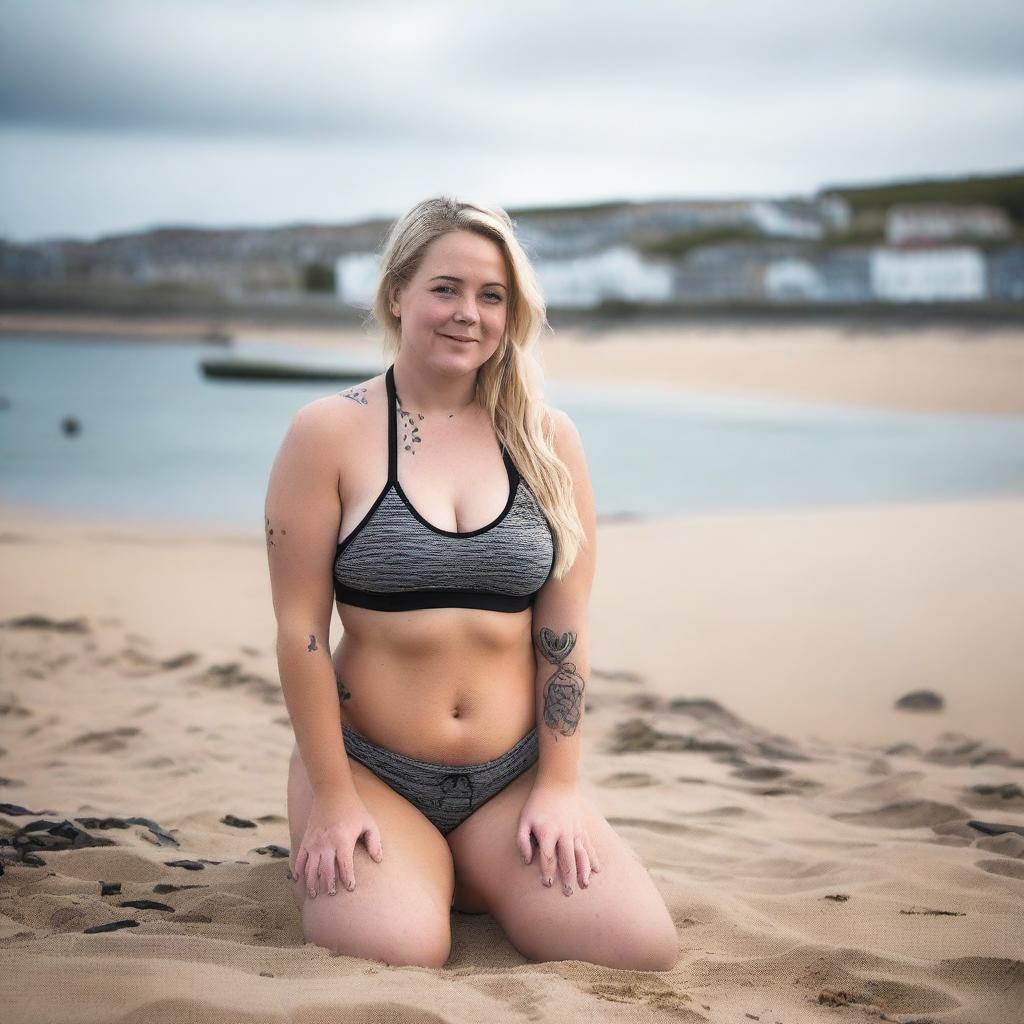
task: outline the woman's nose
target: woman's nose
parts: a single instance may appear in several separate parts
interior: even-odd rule
[[[465,299],[459,306],[458,312],[456,314],[456,319],[466,323],[474,323],[477,319],[477,312],[475,302],[470,299]]]

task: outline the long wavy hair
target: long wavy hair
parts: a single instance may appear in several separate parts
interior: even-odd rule
[[[506,326],[496,351],[477,371],[475,394],[478,404],[487,411],[496,434],[537,499],[552,528],[555,541],[554,577],[562,579],[587,541],[575,504],[571,473],[553,448],[554,423],[542,397],[543,372],[534,350],[542,330],[548,327],[544,297],[536,274],[514,230],[514,222],[503,209],[443,195],[421,201],[393,224],[384,244],[371,316],[383,330],[384,354],[393,361],[401,346],[401,321],[390,310],[394,288],[406,285],[418,271],[428,246],[439,237],[456,230],[469,230],[495,242],[503,253],[509,280]]]

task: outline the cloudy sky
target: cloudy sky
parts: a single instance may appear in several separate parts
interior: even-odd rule
[[[0,0],[0,236],[19,241],[61,236],[87,237],[170,224],[225,226],[393,217],[424,196],[447,191],[511,207],[601,200],[811,193],[821,185],[1024,168],[1024,4],[1017,0],[657,0],[622,2],[377,0]]]

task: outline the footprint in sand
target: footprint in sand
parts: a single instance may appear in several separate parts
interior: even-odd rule
[[[844,812],[833,814],[833,818],[859,825],[889,828],[915,828],[932,826],[943,822],[969,818],[968,814],[960,807],[929,800],[921,799],[896,802],[872,809],[854,812]]]
[[[598,785],[609,788],[638,788],[656,785],[658,780],[646,773],[636,772],[619,772],[608,776],[598,781]]]
[[[90,732],[81,735],[69,741],[65,746],[74,748],[83,747],[93,747],[97,753],[111,753],[123,750],[129,745],[127,741],[143,733],[140,729],[133,727],[122,727],[110,730]]]

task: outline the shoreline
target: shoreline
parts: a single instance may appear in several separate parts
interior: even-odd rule
[[[1024,416],[1024,327],[1009,325],[979,327],[964,324],[901,326],[736,321],[731,322],[614,324],[566,326],[542,337],[537,351],[548,380],[621,389],[667,388],[698,395],[735,395],[907,411]],[[211,330],[238,337],[248,346],[293,344],[304,349],[328,349],[363,356],[381,350],[372,331],[352,322],[321,326],[265,322],[257,318],[143,317],[7,313],[0,316],[0,340],[26,334],[41,340],[69,340],[167,344],[201,344]],[[230,341],[206,340],[212,351],[231,351]]]

